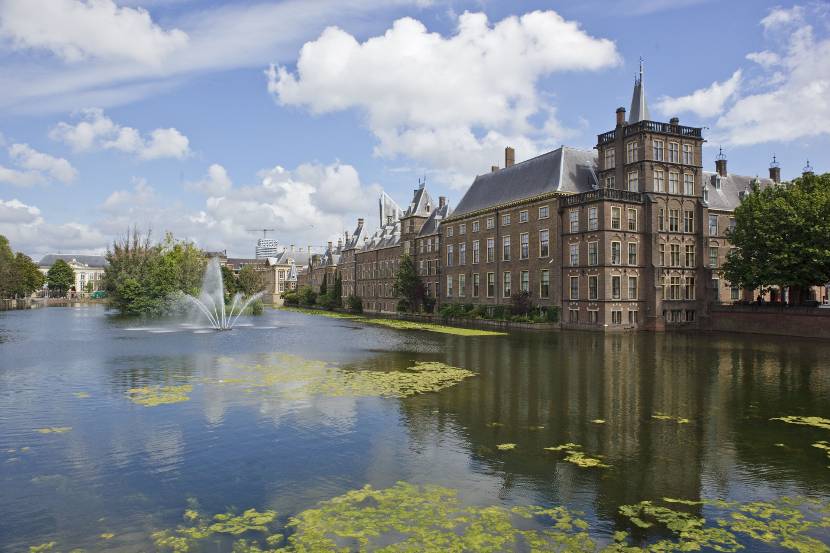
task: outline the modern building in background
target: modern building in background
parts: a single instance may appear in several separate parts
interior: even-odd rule
[[[276,239],[266,238],[264,237],[257,240],[257,243],[255,249],[255,257],[258,259],[262,259],[272,257],[276,257],[280,254],[279,241]]]

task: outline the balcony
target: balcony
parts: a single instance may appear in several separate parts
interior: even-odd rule
[[[653,121],[642,121],[629,125],[623,127],[623,136],[627,137],[643,131],[659,133],[692,138],[702,139],[702,129],[700,128],[677,125],[673,125],[669,123],[664,123]],[[602,145],[613,142],[617,136],[616,129],[602,134],[598,135],[598,145]]]
[[[639,203],[643,203],[643,196],[641,193],[624,190],[608,188],[602,188],[575,195],[566,196],[563,200],[564,206],[573,206],[600,200],[609,200]]]

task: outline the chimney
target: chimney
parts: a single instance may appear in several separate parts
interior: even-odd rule
[[[498,171],[499,170],[499,166],[497,165],[492,165],[491,168],[491,172],[494,173]]]
[[[624,107],[619,107],[616,111],[616,123],[617,127],[625,125],[625,119],[626,111]]]
[[[670,119],[670,125],[674,126],[678,126],[679,124],[679,118],[675,116]]]
[[[290,251],[293,252],[294,252],[294,246],[295,248],[294,244],[291,244],[290,247]]]
[[[773,158],[769,168],[769,176],[772,181],[777,184],[780,184],[781,180],[780,179],[780,166],[776,159],[776,155],[773,155]]]
[[[439,208],[443,208],[446,204],[447,203],[446,199],[447,200],[445,196],[439,196]]]
[[[724,178],[728,176],[727,167],[727,158],[723,153],[722,148],[720,148],[718,156],[717,155],[715,163],[716,167],[716,171],[720,177]]]
[[[505,169],[513,166],[515,162],[515,149],[509,146],[505,148]]]
[[[332,249],[332,245],[333,245],[332,241],[328,241],[327,245],[328,247],[328,251],[331,251]]]
[[[357,223],[358,221],[358,226],[361,227],[364,225],[364,219],[362,218],[358,218]]]

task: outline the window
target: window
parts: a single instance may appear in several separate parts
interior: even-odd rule
[[[683,144],[683,163],[687,165],[692,165],[694,160],[693,159],[693,153],[691,144]]]
[[[472,241],[472,263],[477,265],[480,261],[480,244],[478,240]]]
[[[660,243],[659,245],[658,243],[658,266],[666,266],[665,259],[666,248],[664,243]]]
[[[669,172],[669,193],[674,194],[679,194],[679,173],[675,172]]]
[[[719,278],[713,278],[712,281],[713,291],[713,295],[715,300],[719,300],[720,294]]]
[[[684,232],[689,233],[694,233],[694,212],[689,210],[684,210],[683,218],[684,226]]]
[[[622,311],[618,309],[616,309],[611,311],[612,319],[612,324],[617,325],[621,325],[622,323]]]
[[[709,268],[718,268],[718,247],[713,247],[709,246]]]
[[[447,285],[446,288],[446,296],[448,297],[452,297],[453,285],[453,277],[449,275],[446,278]]]
[[[475,298],[479,297],[479,292],[480,282],[478,273],[472,273],[472,296]]]
[[[736,220],[734,217],[730,217],[729,220],[729,230],[730,230],[734,231],[736,224]]]
[[[685,245],[685,263],[686,267],[694,267],[696,261],[695,256],[696,258],[695,251],[695,245]]]
[[[489,272],[487,275],[487,297],[491,298],[495,296],[495,273]]]
[[[669,232],[679,232],[679,210],[675,209],[669,209]]]
[[[617,275],[613,275],[611,278],[611,298],[617,300],[621,299],[621,276]]]
[[[684,300],[695,300],[695,276],[686,276],[684,284]]]
[[[529,217],[528,216],[528,212],[527,210],[523,210],[519,212],[519,221],[520,223],[524,223],[528,222]]]
[[[709,233],[710,236],[716,236],[718,233],[718,219],[717,215],[709,215],[708,221]]]
[[[452,226],[448,226],[447,229],[447,236],[449,237],[453,237],[454,233],[454,229]]]
[[[489,263],[494,262],[495,258],[495,238],[487,238],[487,244],[486,261]]]
[[[621,207],[611,207],[611,228],[615,230],[621,230]]]
[[[704,203],[708,203],[709,198],[708,187],[709,186],[704,185],[702,190],[703,200]]]
[[[680,267],[680,244],[670,244],[670,266],[675,267]]]
[[[549,230],[544,229],[539,231],[539,256],[543,258],[548,257],[550,253],[549,236]]]
[[[473,221],[472,224],[472,232],[479,232],[480,228],[480,221]]]
[[[616,188],[615,180],[615,176],[613,173],[608,175],[605,178],[605,187],[608,188],[612,189]]]
[[[684,194],[690,196],[694,196],[694,177],[692,174],[684,173]]]
[[[628,231],[637,231],[637,210],[629,208],[627,212]]]
[[[631,163],[636,162],[638,157],[637,152],[637,145],[636,141],[631,141],[626,144],[626,162]]]
[[[579,276],[570,276],[570,294],[569,298],[572,300],[579,300]]]
[[[598,211],[597,207],[588,207],[588,230],[598,230]]]
[[[466,274],[458,274],[458,297],[465,297],[466,293]]]
[[[658,230],[660,231],[664,231],[665,229],[665,212],[664,208],[659,208],[658,213]]]
[[[681,280],[680,276],[670,276],[669,297],[670,300],[677,300],[681,299],[681,286],[680,282]]]
[[[579,321],[579,311],[578,307],[569,307],[569,322],[572,323],[578,323]]]
[[[538,210],[538,218],[541,219],[547,219],[549,216],[549,207],[547,206],[540,206]]]
[[[503,255],[502,257],[503,261],[510,261],[511,255],[511,236],[503,236]]]
[[[575,267],[579,265],[579,244],[569,244],[570,256],[570,266]]]
[[[447,261],[446,266],[450,268],[453,264],[453,245],[448,245],[447,248]]]
[[[575,210],[569,212],[569,216],[570,230],[571,233],[575,233],[579,232],[579,212]]]
[[[432,252],[433,250],[432,244],[432,240],[429,240],[429,238],[426,242],[427,252]]]
[[[680,160],[679,155],[679,144],[674,142],[669,142],[669,162],[674,163],[679,163]]]
[[[654,188],[655,192],[661,192],[659,193],[665,192],[665,174],[663,170],[654,170]]]
[[[685,313],[685,321],[688,322],[694,322],[695,320],[695,311],[693,310],[686,310]]]
[[[598,242],[594,241],[595,242],[588,242],[588,265],[593,266],[598,265]]]
[[[597,309],[589,309],[588,312],[588,322],[592,324],[597,324],[598,322],[598,315],[599,313]]]
[[[604,156],[605,161],[604,166],[605,169],[610,169],[615,167],[615,148],[611,147],[605,149]]]
[[[628,242],[628,265],[634,266],[637,265],[638,250],[637,246],[638,246],[636,242]]]
[[[540,297],[545,298],[549,297],[550,285],[550,275],[549,270],[541,270],[540,287]]]
[[[486,229],[493,229],[495,225],[495,217],[491,216],[486,218],[485,223],[486,225]]]
[[[589,296],[589,300],[598,300],[598,276],[592,275],[588,277]]]
[[[738,301],[740,298],[740,288],[738,287],[732,286],[730,292],[730,297],[732,301]]]
[[[530,292],[529,281],[529,272],[525,270],[526,271],[521,271],[520,276],[520,292]]]
[[[465,265],[466,263],[466,243],[463,243],[459,244],[459,265]]]
[[[510,225],[511,217],[512,216],[508,213],[502,215],[502,226],[505,226]]]
[[[634,325],[638,323],[638,310],[634,309],[630,309],[628,312],[628,323]]]
[[[634,276],[628,276],[628,300],[636,300],[638,297],[638,277]]]
[[[617,241],[611,241],[611,265],[621,265],[621,243]]]
[[[664,161],[664,142],[661,140],[653,140],[653,159],[656,161]]]
[[[505,271],[503,274],[503,297],[508,299],[511,295],[511,272]]]
[[[639,192],[638,171],[633,171],[628,173],[627,178],[627,190],[634,192]]]
[[[520,259],[528,259],[529,253],[529,233],[520,233]]]
[[[463,235],[466,234],[466,223],[460,223],[458,229],[459,227],[459,235]]]

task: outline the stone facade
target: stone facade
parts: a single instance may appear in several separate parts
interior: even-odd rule
[[[38,269],[45,275],[54,263],[59,259],[64,261],[73,269],[75,281],[73,287],[75,289],[69,292],[79,295],[87,294],[87,286],[91,282],[93,292],[103,289],[103,282],[104,272],[107,265],[106,257],[102,255],[64,254],[48,254],[42,258],[38,264]]]

